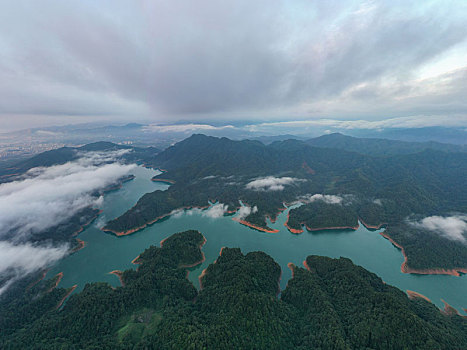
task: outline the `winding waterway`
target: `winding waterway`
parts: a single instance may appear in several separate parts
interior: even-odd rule
[[[216,259],[222,247],[240,247],[243,253],[260,250],[272,256],[282,268],[281,288],[284,289],[292,273],[287,267],[288,262],[301,266],[304,259],[311,254],[335,257],[348,257],[355,263],[377,274],[387,283],[404,290],[411,290],[422,294],[429,298],[439,307],[444,307],[441,298],[465,315],[461,308],[467,308],[467,276],[431,275],[420,275],[404,274],[399,270],[403,260],[401,252],[378,233],[382,231],[369,231],[361,225],[357,231],[326,231],[310,233],[306,231],[299,235],[291,234],[284,226],[287,215],[286,211],[280,214],[276,223],[270,223],[270,227],[278,229],[278,233],[263,233],[244,226],[232,220],[232,217],[210,218],[205,216],[201,210],[186,211],[154,224],[132,235],[119,237],[103,232],[98,228],[105,222],[122,214],[137,202],[143,194],[158,189],[165,190],[169,185],[149,180],[159,172],[139,166],[133,172],[135,179],[124,184],[122,188],[105,195],[101,213],[97,220],[80,234],[79,238],[86,242],[86,247],[58,262],[47,274],[48,279],[61,271],[64,275],[59,286],[68,287],[77,284],[76,292],[82,290],[86,283],[102,281],[118,287],[119,281],[117,277],[108,273],[113,270],[123,270],[137,267],[130,262],[150,245],[159,245],[160,241],[174,233],[190,229],[198,230],[206,237],[207,243],[202,247],[206,257],[206,262],[190,270],[189,279],[198,287],[198,277],[205,268]]]

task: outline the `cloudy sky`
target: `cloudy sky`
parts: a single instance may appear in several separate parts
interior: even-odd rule
[[[0,130],[57,124],[100,121],[109,122],[146,121],[154,123],[170,123],[182,120],[253,120],[264,122],[325,119],[379,121],[391,118],[416,118],[441,124],[467,125],[467,0],[416,1],[345,1],[341,0],[303,1],[240,0],[236,1],[125,1],[57,0],[29,1],[2,1],[0,16]]]

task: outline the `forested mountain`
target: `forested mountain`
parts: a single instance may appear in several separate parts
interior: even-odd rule
[[[393,155],[417,153],[429,149],[450,152],[466,152],[467,148],[463,145],[456,145],[431,141],[427,142],[411,142],[394,140],[377,138],[358,138],[337,133],[325,135],[307,140],[306,143],[312,146],[318,147],[339,149],[377,156],[389,156]]]
[[[459,241],[449,240],[430,231],[417,229],[407,224],[407,218],[421,218],[433,215],[448,215],[467,212],[467,188],[464,184],[467,171],[467,152],[447,152],[427,149],[417,153],[375,156],[333,148],[312,147],[306,142],[295,140],[277,141],[267,145],[251,140],[238,141],[201,135],[194,135],[161,152],[153,148],[137,148],[105,142],[98,142],[77,148],[64,148],[42,153],[11,168],[3,181],[8,181],[34,167],[62,164],[89,152],[130,151],[118,157],[119,161],[130,163],[136,162],[163,169],[164,173],[153,180],[165,179],[175,183],[166,191],[158,191],[144,195],[134,207],[120,217],[107,223],[105,230],[120,234],[134,232],[179,208],[206,207],[212,201],[226,204],[230,213],[239,209],[241,203],[253,209],[240,221],[261,230],[272,231],[267,225],[266,217],[275,218],[284,205],[300,201],[305,203],[305,207],[291,210],[289,228],[300,232],[302,224],[313,230],[328,227],[354,227],[359,218],[369,226],[388,224],[387,233],[400,245],[406,247],[409,266],[420,269],[438,268],[458,269],[467,268],[467,248]],[[349,141],[360,149],[387,150],[387,153],[411,150],[413,144],[386,140],[349,138],[342,135],[329,135],[319,140],[333,139]],[[82,220],[78,217],[65,224],[41,234],[33,239],[56,239],[62,241],[80,229],[80,222],[88,222],[96,213],[89,209],[79,214],[87,217]],[[353,204],[328,206],[317,203],[306,203],[313,194],[344,196]],[[264,181],[287,181],[276,190],[265,187],[254,188],[246,186]]]
[[[413,216],[448,215],[453,212],[467,212],[467,188],[464,183],[467,172],[467,152],[446,152],[429,149],[417,153],[379,157],[330,148],[313,147],[304,142],[296,140],[281,141],[266,145],[256,141],[237,141],[200,135],[194,135],[158,154],[151,160],[150,165],[164,169],[164,173],[153,180],[166,179],[176,183],[166,191],[157,191],[144,195],[134,207],[120,217],[107,223],[105,230],[119,234],[131,233],[170,214],[174,210],[179,208],[208,206],[209,200],[227,204],[230,211],[236,211],[240,202],[258,210],[251,212],[242,222],[269,232],[266,217],[275,218],[279,210],[285,209],[284,203],[305,202],[312,194],[346,196],[353,204],[333,209],[327,214],[322,210],[318,212],[307,211],[305,207],[291,212],[293,227],[312,221],[319,223],[313,229],[354,225],[359,217],[370,226],[388,225],[390,234],[403,246],[411,241],[416,242],[417,249],[409,249],[414,266],[428,268],[462,269],[467,267],[467,248],[459,241],[448,241],[443,237],[425,230],[410,230],[416,233],[410,235],[404,234],[406,218]],[[288,183],[273,190],[267,187],[251,187],[264,181],[268,182],[285,181]],[[429,248],[435,241],[440,241],[442,259]],[[345,225],[338,220],[346,216]],[[455,258],[450,254],[457,251]],[[425,235],[431,239],[422,239]],[[439,260],[442,266],[437,266]],[[342,214],[334,215],[338,211]]]
[[[379,277],[345,259],[310,256],[306,259],[306,269],[291,265],[293,276],[279,298],[277,294],[281,273],[279,265],[264,252],[252,252],[244,255],[237,248],[224,248],[216,262],[209,266],[201,278],[202,289],[198,292],[187,279],[186,266],[198,263],[202,260],[201,247],[204,241],[202,234],[195,230],[172,235],[159,247],[150,247],[137,258],[138,269],[125,271],[121,274],[124,287],[112,288],[106,283],[87,284],[82,292],[72,295],[61,308],[67,289],[53,288],[54,280],[36,282],[28,286],[28,280],[10,290],[5,298],[0,299],[0,346],[5,349],[268,349],[461,349],[467,348],[467,320],[455,314],[444,315],[433,305],[422,299],[410,300],[405,293],[384,283]]]

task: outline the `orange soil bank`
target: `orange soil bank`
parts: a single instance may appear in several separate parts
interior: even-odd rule
[[[70,296],[72,292],[76,289],[77,285],[73,285],[75,286],[72,286],[68,292],[60,301],[57,305],[56,308],[57,310],[62,306],[66,299]]]
[[[269,215],[265,216],[272,222],[270,223],[275,223],[277,219],[277,218],[283,211],[287,209],[288,208],[279,208],[278,211],[272,219]]]
[[[440,268],[426,269],[413,269],[407,266],[407,257],[404,248],[399,244],[392,239],[389,235],[384,232],[380,233],[380,235],[387,239],[395,246],[400,249],[404,257],[404,261],[401,266],[401,272],[405,273],[420,274],[443,274],[456,276],[460,276],[460,272],[461,273],[467,274],[467,268],[445,269]]]
[[[444,310],[442,310],[443,313],[449,316],[452,316],[457,315],[461,316],[459,312],[453,307],[448,304],[447,302],[442,299],[441,300],[444,305]]]
[[[240,220],[236,218],[232,218],[232,220],[239,222],[239,223],[257,230],[260,231],[270,233],[276,233],[280,231],[276,229],[269,229],[258,226],[248,222],[244,220]]]
[[[290,232],[295,234],[299,234],[304,232],[303,229],[294,229],[288,226],[290,211],[287,214],[287,219],[285,224],[284,225]]]
[[[78,251],[82,249],[86,246],[86,242],[80,239],[76,238],[77,243],[78,241],[78,246],[72,250],[73,253]]]
[[[63,277],[63,272],[61,272],[56,275],[57,279],[54,285],[50,288],[49,289],[47,292],[50,292],[57,287]]]
[[[139,265],[142,263],[138,261],[140,257],[140,255],[138,255],[138,256],[134,258],[131,262],[131,263],[135,265]]]
[[[307,263],[306,258],[302,263],[305,268],[309,271],[312,272],[310,268]]]
[[[169,237],[165,238],[164,239],[160,241],[160,247],[162,248],[165,242]]]
[[[154,182],[159,182],[171,184],[175,184],[176,182],[174,180],[168,179],[154,178],[150,180]]]
[[[430,299],[423,295],[417,292],[409,290],[406,290],[407,296],[408,294],[409,299],[413,300],[417,298],[420,298],[425,300],[431,303],[432,303]]]
[[[205,276],[207,269],[208,268],[204,269],[198,278],[200,287],[200,290],[204,289],[203,288],[202,282],[202,278]],[[221,247],[219,254],[219,256],[221,256],[225,247]],[[214,260],[214,264],[217,263],[217,258],[215,262]]]
[[[385,223],[381,223],[378,225],[370,225],[366,223],[360,218],[359,217],[360,222],[368,229],[372,229],[376,230],[380,229],[388,224]]]
[[[346,229],[357,230],[359,227],[358,223],[355,227],[349,226],[343,226],[329,227],[311,228],[306,225],[305,226],[307,230],[311,232],[315,231],[328,230],[344,230]],[[292,227],[288,226],[290,211],[287,215],[287,220],[285,224],[284,225],[291,233],[298,234],[305,232],[302,228],[298,229],[290,228]],[[302,226],[305,223],[301,223]]]
[[[198,279],[199,279],[200,290],[204,289],[203,288],[202,281],[202,279],[206,273],[206,270],[208,269],[204,269],[200,275]]]
[[[26,289],[27,290],[31,289],[33,287],[37,284],[44,279],[47,273],[47,270],[43,271],[42,275],[35,281],[34,281],[27,286]]]
[[[289,262],[287,265],[287,267],[291,270],[292,274],[292,278],[294,278],[294,269],[295,265],[293,263]]]
[[[123,272],[120,270],[114,270],[108,273],[111,274],[112,274],[118,277],[120,281],[122,287],[126,286],[125,285],[124,281],[123,280]]]

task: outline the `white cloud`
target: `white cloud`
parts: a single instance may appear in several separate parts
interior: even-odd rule
[[[170,217],[173,218],[179,218],[183,216],[184,214],[191,215],[191,212],[193,211],[187,211],[184,209],[176,209],[170,212]]]
[[[228,206],[224,204],[220,203],[216,203],[208,208],[209,209],[193,208],[188,210],[186,209],[176,209],[171,212],[170,215],[173,218],[179,218],[185,215],[191,216],[195,214],[200,215],[204,217],[213,218],[213,219],[223,217],[228,210]]]
[[[465,243],[467,242],[465,235],[467,232],[467,215],[456,215],[454,216],[445,217],[439,216],[433,216],[427,217],[419,221],[415,222],[410,222],[411,225],[422,229],[426,229],[437,233],[451,240],[459,241]]]
[[[382,206],[382,200],[380,199],[376,199],[372,201],[374,202],[373,203],[378,205],[381,206]]]
[[[218,218],[223,217],[224,213],[227,212],[228,208],[228,206],[224,204],[220,203],[219,203],[210,207],[206,210],[202,211],[202,216],[212,218]]]
[[[234,129],[235,127],[231,125],[218,126],[214,126],[207,124],[199,124],[192,123],[188,124],[164,125],[151,124],[143,127],[143,131],[150,132],[177,132],[190,133],[196,131],[210,131],[215,130]]]
[[[65,120],[82,118],[132,120],[145,117],[166,121],[230,117],[242,120],[253,117],[270,119],[271,115],[324,116],[367,115],[373,118],[384,118],[390,110],[392,116],[413,115],[420,110],[438,112],[447,122],[454,113],[465,115],[465,80],[445,82],[439,75],[464,67],[467,49],[465,24],[466,8],[463,1],[408,2],[370,1],[327,1],[273,2],[269,1],[199,2],[194,7],[183,3],[162,1],[132,2],[115,0],[95,3],[79,1],[32,2],[28,7],[17,1],[4,2],[0,16],[1,65],[0,74],[0,123],[3,116],[6,126],[16,122],[17,116],[22,115],[22,125],[37,123],[37,116]],[[435,76],[436,84],[430,82],[421,90],[419,80]],[[176,44],[166,38],[177,38]]]
[[[236,217],[238,220],[242,220],[252,213],[256,213],[258,210],[257,206],[252,207],[246,206],[242,206],[238,211]]]
[[[305,199],[311,203],[311,202],[320,201],[322,201],[328,204],[341,204],[343,200],[343,198],[339,196],[335,195],[327,195],[319,194],[315,194]]]
[[[16,280],[30,273],[44,268],[66,255],[69,248],[67,244],[55,247],[49,245],[41,246],[29,243],[21,244],[15,244],[5,241],[0,241],[0,275],[7,274],[11,276],[7,283],[0,288],[0,295]]]
[[[465,126],[466,120],[464,115],[457,117],[443,118],[438,115],[431,116],[423,115],[400,117],[374,121],[361,119],[357,120],[318,119],[303,120],[270,122],[257,124],[246,125],[244,129],[254,132],[280,128],[286,128],[287,132],[298,132],[304,128],[321,127],[331,127],[337,129],[362,129],[377,130],[389,128],[416,128],[434,126],[457,127]]]
[[[90,206],[97,206],[101,204],[102,198],[96,198],[92,193],[113,183],[133,169],[134,165],[125,165],[115,162],[115,157],[121,155],[123,151],[106,153],[98,152],[91,152],[83,155],[78,160],[59,165],[32,169],[20,180],[0,185],[0,232],[5,233],[13,230],[17,233],[16,240],[26,238],[29,234],[47,229],[67,220],[83,208]]]
[[[263,178],[257,179],[250,182],[246,185],[247,190],[248,189],[260,191],[283,191],[285,185],[290,185],[294,183],[304,181],[300,179],[289,177],[285,177],[277,178],[272,176],[268,176]]]

